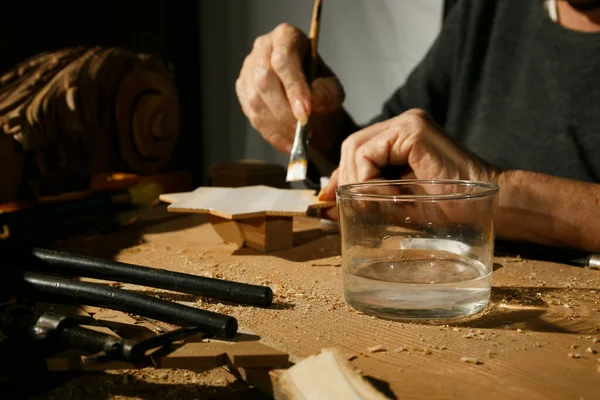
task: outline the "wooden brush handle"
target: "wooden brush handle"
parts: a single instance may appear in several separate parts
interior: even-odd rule
[[[309,73],[306,79],[310,82],[316,77],[318,64],[318,41],[320,28],[320,24],[322,4],[322,0],[315,0],[314,4],[312,17],[309,36],[310,50],[311,56],[309,69]]]

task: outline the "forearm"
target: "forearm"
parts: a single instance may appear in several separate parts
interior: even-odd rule
[[[597,219],[600,215],[600,184],[587,183],[526,171],[513,170],[501,172],[498,177],[500,192],[499,207],[497,223],[497,236],[504,238],[530,241],[544,244],[578,248],[590,251],[600,251],[600,223]]]

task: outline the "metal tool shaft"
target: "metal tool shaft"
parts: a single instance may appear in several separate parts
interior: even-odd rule
[[[121,289],[93,283],[74,281],[67,279],[47,276],[32,272],[23,272],[22,279],[19,283],[20,289],[40,300],[69,304],[81,304],[104,307],[140,315],[182,326],[197,326],[207,333],[222,337],[233,337],[237,332],[237,320],[233,317],[182,305],[137,293]]]
[[[227,301],[262,306],[271,306],[273,295],[272,290],[268,287],[210,278],[129,264],[86,256],[37,248],[32,249],[33,255],[46,263],[48,268],[39,269],[40,263],[35,271],[41,272],[72,276],[77,276],[125,282],[140,285],[154,287]],[[31,269],[27,265],[25,269]]]

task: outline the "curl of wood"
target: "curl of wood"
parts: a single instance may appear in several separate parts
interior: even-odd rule
[[[179,130],[178,105],[176,93],[172,89],[171,83],[162,75],[152,71],[137,71],[133,70],[123,80],[116,101],[116,117],[121,151],[121,155],[126,162],[137,171],[149,173],[155,172],[167,162],[174,149]]]
[[[4,193],[15,193],[15,176],[2,178],[5,173],[19,167],[24,181],[19,183],[20,188],[27,187],[30,195],[39,196],[89,188],[90,175],[102,172],[123,171],[143,174],[157,172],[170,161],[179,134],[179,107],[175,86],[163,63],[156,57],[119,48],[80,47],[37,55],[22,63],[0,78],[0,135],[9,135],[17,145],[10,149],[6,140],[2,140],[2,154],[11,152],[11,159],[24,159],[22,165],[13,166],[3,165],[0,177],[0,190]],[[7,201],[6,196],[0,195],[0,200]]]

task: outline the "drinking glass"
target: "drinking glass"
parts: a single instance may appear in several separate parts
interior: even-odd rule
[[[499,187],[494,183],[454,180],[401,180],[397,181],[380,181],[340,186],[336,190],[342,246],[343,284],[346,301],[357,310],[383,318],[402,320],[454,320],[469,317],[482,311],[489,302],[493,267],[494,227],[497,208]]]

